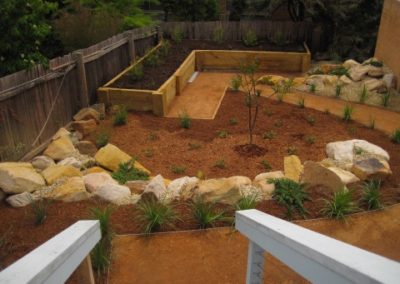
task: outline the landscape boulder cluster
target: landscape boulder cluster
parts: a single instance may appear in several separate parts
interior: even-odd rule
[[[391,172],[389,164],[389,154],[383,149],[364,140],[353,140],[332,142],[326,145],[327,158],[319,162],[311,161],[301,162],[297,155],[284,156],[284,170],[260,173],[253,179],[243,176],[236,176],[203,180],[196,177],[185,176],[171,181],[159,175],[152,176],[149,170],[136,161],[129,155],[114,145],[109,143],[99,149],[90,141],[81,139],[95,130],[101,113],[91,108],[85,108],[74,117],[76,121],[72,123],[72,132],[64,128],[59,129],[50,143],[41,155],[35,157],[29,162],[0,162],[0,200],[5,199],[12,207],[22,207],[41,199],[59,200],[67,202],[80,201],[95,197],[119,205],[135,204],[141,200],[154,198],[162,202],[169,202],[175,199],[191,199],[199,197],[208,202],[218,202],[232,205],[245,195],[256,195],[259,200],[271,199],[275,188],[268,180],[276,178],[288,178],[298,182],[302,182],[311,187],[321,185],[328,190],[336,191],[349,184],[369,179],[377,179],[384,180]],[[149,177],[145,180],[129,180],[121,184],[110,175],[119,169],[120,164],[132,163],[133,168],[138,169]]]

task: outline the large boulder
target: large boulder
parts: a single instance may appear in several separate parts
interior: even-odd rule
[[[389,74],[385,74],[382,78],[382,80],[385,84],[388,89],[393,88],[395,87],[396,83],[396,79],[393,73],[387,73]]]
[[[136,194],[142,194],[146,188],[149,183],[149,181],[145,180],[134,180],[130,181],[127,181],[124,185],[128,187],[131,191],[131,193]]]
[[[88,119],[90,120],[84,120],[76,121],[72,122],[72,128],[77,131],[81,133],[83,136],[87,136],[87,135],[96,131],[97,125],[96,120],[92,119]]]
[[[72,202],[85,200],[90,198],[90,194],[86,190],[84,182],[82,177],[70,177],[62,180],[62,182],[51,190],[45,193],[44,193],[43,197],[48,199],[59,200],[66,202]]]
[[[256,176],[253,181],[253,185],[261,189],[261,191],[262,199],[267,200],[271,199],[273,193],[275,189],[275,185],[272,183],[268,183],[268,179],[273,179],[284,178],[285,176],[283,172],[281,171],[273,171],[275,172],[270,172],[262,173]]]
[[[284,157],[284,169],[285,177],[297,182],[299,182],[303,167],[300,160],[298,156],[295,155],[292,155]]]
[[[35,201],[34,197],[31,193],[27,192],[23,192],[24,193],[15,194],[10,196],[5,200],[13,207],[17,207],[15,208],[27,206]]]
[[[141,198],[142,200],[155,199],[161,201],[165,201],[166,197],[166,190],[167,190],[166,186],[164,182],[164,178],[160,175],[158,175],[152,179],[148,184],[142,194]]]
[[[368,72],[368,76],[376,78],[381,78],[384,74],[383,68],[379,67],[377,67],[371,66]]]
[[[61,128],[53,135],[52,140],[53,141],[59,139],[59,138],[64,136],[69,137],[71,136],[71,132],[67,130],[68,129],[61,127],[63,128]]]
[[[371,66],[367,65],[369,66],[357,65],[359,66],[355,66],[349,69],[349,73],[348,71],[350,78],[354,81],[361,81],[367,74],[371,68]]]
[[[108,169],[112,171],[116,171],[121,163],[125,163],[133,159],[132,158],[132,157],[115,146],[111,144],[107,144],[107,145],[103,147],[96,153],[95,158],[96,162],[102,166],[103,167]],[[135,161],[135,162],[134,166],[139,169],[148,173],[151,173],[139,163]]]
[[[47,156],[41,155],[42,156],[38,156],[32,159],[31,163],[34,168],[39,171],[41,171],[51,166],[55,165],[55,164],[54,160]]]
[[[342,65],[344,68],[348,69],[362,65],[360,63],[352,59],[349,59],[345,61]]]
[[[82,108],[78,113],[73,116],[73,119],[76,121],[81,121],[94,119],[97,122],[99,122],[100,118],[100,113],[94,109],[90,107],[86,107],[88,108]]]
[[[78,151],[82,154],[84,155],[88,155],[92,157],[94,157],[97,151],[97,148],[95,144],[90,141],[79,141],[75,146]]]
[[[55,181],[64,177],[78,177],[82,176],[82,173],[76,168],[72,166],[56,165],[50,167],[46,169],[41,173],[45,179],[48,184],[53,184]]]
[[[46,149],[43,154],[47,156],[48,156],[54,160],[62,160],[70,156],[71,156],[77,151],[74,146],[69,137],[70,136],[63,135],[58,138],[50,143]]]
[[[329,189],[334,192],[339,190],[343,188],[344,184],[339,176],[335,172],[330,170],[319,163],[311,161],[306,161],[304,164],[304,168],[302,176],[301,181],[306,184],[307,187],[319,186],[323,186]]]
[[[194,198],[200,198],[206,202],[219,202],[232,205],[236,203],[242,197],[240,188],[242,187],[251,185],[251,181],[248,177],[240,176],[232,176],[234,177],[216,179],[212,179],[201,181],[196,189],[194,194]]]
[[[388,176],[392,174],[389,165],[386,160],[380,159],[373,157],[369,158],[362,158],[355,161],[351,170],[359,179],[364,180],[369,179],[384,180]]]
[[[353,82],[350,78],[345,75],[343,75],[339,77],[339,83],[343,85],[345,85],[352,84]]]
[[[363,80],[364,87],[365,85],[366,90],[371,91],[375,91],[382,92],[386,91],[386,86],[384,81],[373,78],[369,79],[368,79],[364,81]]]
[[[30,163],[5,162],[0,164],[0,187],[5,193],[12,194],[16,194],[26,192],[32,192],[39,189],[45,185],[45,181],[42,176],[38,173],[36,171]]]
[[[360,181],[360,179],[352,173],[341,168],[335,167],[329,167],[328,169],[333,172],[340,178],[341,182],[345,185],[353,183]]]
[[[102,199],[115,204],[120,205],[121,203],[125,203],[125,200],[130,198],[131,194],[131,193],[128,187],[122,185],[116,184],[107,183],[100,186],[99,187],[94,193],[94,194]]]
[[[181,196],[186,199],[190,198],[192,195],[200,180],[196,177],[190,177],[186,176],[174,180],[169,184],[167,188],[167,192],[168,196],[171,196],[171,198],[178,198]]]
[[[102,185],[107,184],[117,185],[119,183],[111,177],[108,173],[93,173],[83,176],[84,183],[87,190],[87,191],[92,192],[92,193],[97,191]]]
[[[82,167],[83,163],[76,158],[74,157],[68,157],[58,162],[57,165],[70,166],[72,166],[78,169],[80,169]]]

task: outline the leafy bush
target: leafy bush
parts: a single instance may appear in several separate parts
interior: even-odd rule
[[[330,75],[343,76],[341,75],[349,76],[348,69],[346,69],[346,68],[342,66],[340,66],[333,68],[329,73]]]
[[[182,29],[178,26],[175,26],[175,27],[171,33],[171,38],[174,42],[178,44],[181,43],[184,37],[184,33]]]
[[[264,107],[263,112],[263,113],[269,117],[273,115],[272,109],[271,111],[268,107]]]
[[[235,203],[235,209],[238,210],[246,210],[255,208],[258,202],[259,198],[259,194],[255,192],[256,193],[249,194],[242,197]]]
[[[178,216],[172,204],[163,203],[153,199],[152,199],[138,203],[137,208],[139,212],[136,217],[136,218],[141,224],[143,232],[147,234],[158,231],[166,227],[173,227],[175,221],[179,220]]]
[[[390,91],[388,91],[382,94],[381,95],[381,104],[383,107],[387,107],[389,106],[390,98],[391,94]]]
[[[281,120],[277,120],[274,122],[274,126],[278,128],[282,127],[283,125],[283,121]]]
[[[226,165],[225,162],[225,160],[224,159],[220,159],[216,161],[214,165],[214,167],[221,168],[219,169],[224,169]]]
[[[272,167],[268,161],[264,159],[262,160],[261,160],[260,164],[262,165],[265,170],[269,171],[273,168]]]
[[[230,83],[231,89],[234,91],[238,91],[242,83],[242,77],[238,75],[233,77],[232,76]]]
[[[126,124],[128,115],[128,112],[125,106],[121,106],[117,111],[114,117],[114,123],[113,121],[114,126],[118,126]]]
[[[335,192],[332,200],[323,199],[325,205],[321,212],[326,216],[332,218],[338,219],[342,219],[348,214],[355,212],[357,208],[355,204],[352,200],[352,193],[345,187],[339,191]]]
[[[189,115],[185,112],[179,115],[180,123],[181,128],[189,129],[191,124],[191,119]]]
[[[365,85],[364,85],[362,90],[360,91],[359,96],[359,102],[362,103],[366,103],[364,102],[368,99],[369,95]]]
[[[258,45],[258,41],[256,33],[251,30],[248,30],[244,35],[242,39],[245,46],[252,47]]]
[[[136,81],[138,81],[142,79],[144,75],[143,69],[143,65],[140,63],[139,63],[134,66],[134,67],[129,70],[129,73],[131,80]]]
[[[181,166],[173,165],[171,167],[171,171],[176,174],[182,174],[186,171],[186,167],[185,166]]]
[[[228,136],[228,131],[224,130],[221,130],[217,132],[218,137],[221,138],[227,138]]]
[[[221,44],[224,43],[224,36],[225,32],[223,28],[221,27],[217,27],[219,28],[214,29],[213,34],[213,41],[217,43],[217,44]]]
[[[193,216],[198,223],[199,224],[199,228],[203,229],[214,226],[215,223],[224,219],[224,212],[215,208],[215,204],[211,203],[208,203],[204,202],[201,198],[197,198],[191,203],[191,208]]]
[[[147,180],[149,179],[149,175],[148,173],[134,167],[134,161],[132,160],[125,163],[121,163],[119,166],[118,170],[112,173],[111,176],[121,184],[125,184],[127,181],[136,180]]]
[[[343,119],[346,123],[347,122],[351,121],[353,112],[354,110],[352,106],[350,105],[346,105],[343,111]]]
[[[264,139],[268,139],[270,140],[276,137],[276,132],[272,130],[268,130],[270,131],[267,131],[262,134],[262,138]]]
[[[298,183],[290,179],[286,178],[281,178],[277,179],[268,179],[267,183],[272,183],[276,186],[273,195],[273,199],[286,208],[286,214],[289,219],[291,219],[296,210],[302,217],[306,217],[307,211],[303,205],[304,201],[309,200],[308,195],[304,189],[305,185],[301,183]]]
[[[48,209],[49,205],[51,204],[51,200],[48,200],[44,198],[40,198],[39,200],[33,200],[32,204],[31,205],[32,214],[34,215],[35,223],[37,225],[42,225],[47,217]]]
[[[99,148],[103,147],[108,144],[109,139],[109,135],[107,133],[103,132],[96,134],[95,143],[98,148]]]
[[[373,210],[382,208],[382,205],[380,201],[381,197],[380,190],[381,185],[381,181],[379,180],[372,180],[364,183],[363,188],[363,195],[361,199],[361,203],[366,205],[368,209],[369,210]]]
[[[236,117],[232,117],[231,119],[230,117],[229,124],[232,125],[237,125],[238,122]]]
[[[395,143],[400,144],[400,128],[398,128],[392,133],[391,137],[391,141]]]

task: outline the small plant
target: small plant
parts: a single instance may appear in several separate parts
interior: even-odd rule
[[[139,63],[129,70],[129,72],[130,78],[134,81],[138,81],[142,79],[144,75],[143,66],[141,63]]]
[[[246,210],[255,208],[258,202],[259,198],[259,194],[256,192],[254,192],[254,193],[246,195],[240,198],[235,204],[235,209],[238,210]]]
[[[154,152],[153,148],[148,148],[144,150],[144,154],[146,158],[147,157],[150,158],[154,156]]]
[[[371,129],[375,129],[375,118],[370,118],[368,127]]]
[[[196,150],[201,148],[203,146],[199,143],[195,142],[189,142],[188,144],[189,150]]]
[[[154,141],[159,139],[159,136],[154,132],[150,132],[148,135],[148,140],[153,141]]]
[[[145,65],[147,66],[154,67],[159,65],[160,63],[160,57],[157,51],[153,51],[153,52],[148,54],[144,62]]]
[[[233,126],[233,125],[237,125],[238,123],[238,122],[236,117],[232,117],[231,119],[230,117],[229,124]]]
[[[188,129],[190,128],[191,124],[191,119],[189,115],[185,112],[179,115],[180,124],[181,128]]]
[[[96,245],[91,252],[90,257],[91,255],[91,260],[93,267],[99,277],[101,274],[107,273],[106,272],[110,264],[110,253],[109,249],[106,244],[101,241],[100,242],[96,244]]]
[[[336,85],[335,92],[335,96],[336,98],[340,98],[342,91],[342,85],[338,85],[340,84]]]
[[[244,35],[242,39],[245,46],[252,47],[258,45],[258,41],[257,36],[252,30],[248,30]]]
[[[272,166],[270,164],[267,160],[263,159],[264,160],[261,160],[260,164],[262,165],[264,169],[268,171],[272,170]]]
[[[162,42],[162,44],[158,50],[160,56],[164,58],[167,57],[170,52],[171,46],[170,42],[166,40]]]
[[[108,206],[104,209],[98,208],[98,207],[90,209],[90,212],[93,219],[99,220],[101,232],[101,235],[102,239],[111,242],[112,238],[113,238],[114,234],[111,227],[110,222],[111,215],[113,211],[113,207],[109,206]]]
[[[263,113],[269,117],[273,115],[273,113],[268,107],[264,107],[263,112]]]
[[[119,166],[118,170],[114,172],[111,174],[112,178],[113,178],[119,182],[119,184],[124,184],[128,181],[135,180],[148,180],[149,178],[149,174],[139,169],[135,168],[133,159],[132,160],[125,163],[121,163]]]
[[[400,144],[400,128],[398,128],[392,133],[391,137],[391,141],[397,144]]]
[[[330,218],[340,219],[344,219],[346,215],[354,212],[358,209],[355,204],[352,200],[352,193],[345,187],[339,191],[335,192],[332,200],[323,199],[324,203],[325,203],[324,207],[321,211],[321,213]]]
[[[236,92],[237,91],[239,90],[242,83],[242,77],[237,75],[233,77],[232,77],[230,82],[230,86],[232,90]]]
[[[281,178],[277,179],[268,179],[267,183],[273,183],[275,186],[275,190],[273,194],[273,199],[286,208],[286,215],[290,220],[293,216],[294,212],[297,211],[302,217],[306,217],[307,211],[303,205],[304,201],[309,200],[308,195],[304,189],[305,185],[301,183],[298,183],[287,178]]]
[[[381,181],[379,180],[372,180],[364,183],[363,188],[363,195],[361,199],[361,203],[366,205],[368,210],[374,210],[379,209],[383,207],[380,201],[381,197],[380,190],[381,185]]]
[[[361,103],[365,103],[365,102],[367,99],[369,95],[367,89],[365,85],[364,85],[362,90],[360,91],[359,96],[359,102]]]
[[[113,122],[114,126],[116,126],[125,125],[127,122],[128,113],[126,108],[125,106],[121,106],[117,111],[114,117],[114,121]]]
[[[301,108],[305,108],[305,99],[304,98],[300,98],[297,103],[297,105]]]
[[[272,86],[272,88],[277,97],[278,102],[282,102],[287,93],[290,92],[290,91],[294,84],[294,82],[292,78],[289,79],[280,81],[280,82]]]
[[[305,142],[309,145],[315,144],[316,140],[316,137],[313,135],[309,135],[305,136]]]
[[[353,106],[349,105],[346,105],[343,111],[343,120],[346,122],[350,122],[352,119],[352,115],[354,110]]]
[[[218,43],[216,44],[220,44],[224,43],[224,38],[225,32],[223,28],[224,27],[219,27],[215,29],[214,29],[213,33],[213,37],[212,37],[214,42]]]
[[[311,93],[315,93],[316,91],[316,86],[313,82],[310,86],[309,84],[309,89]]]
[[[315,124],[315,120],[316,121],[314,116],[310,115],[309,114],[306,118],[307,122],[312,126],[316,125]]]
[[[51,204],[51,200],[48,200],[44,198],[41,198],[37,200],[33,200],[33,201],[31,205],[32,214],[34,215],[36,225],[42,225],[47,217],[48,209],[49,205]]]
[[[334,68],[328,73],[331,75],[341,76],[346,75],[344,76],[349,76],[348,69],[346,69],[346,68],[342,66],[339,66]]]
[[[170,204],[160,202],[154,199],[151,199],[138,203],[137,208],[139,210],[139,214],[135,217],[142,225],[142,229],[145,234],[149,234],[153,232],[159,231],[166,227],[174,227],[174,222],[179,219],[174,207]]]
[[[297,148],[295,146],[291,146],[287,148],[287,151],[288,155],[296,155],[297,153]]]
[[[176,174],[181,174],[185,173],[186,169],[186,168],[187,167],[183,166],[172,165],[171,167],[171,171]]]
[[[172,30],[171,34],[171,38],[174,42],[178,44],[181,43],[184,37],[184,33],[182,29],[178,26],[174,26],[176,27]]]
[[[262,138],[265,139],[271,140],[276,137],[276,132],[272,130],[268,130],[270,131],[267,131],[262,134]]]
[[[386,108],[387,107],[389,106],[391,93],[389,92],[391,91],[388,91],[382,94],[381,95],[381,105]]]
[[[225,161],[224,159],[220,159],[216,161],[214,165],[214,167],[216,167],[220,169],[224,169],[226,166]]]
[[[221,130],[217,132],[217,136],[220,138],[227,138],[229,134],[228,131],[224,130]]]
[[[356,155],[361,155],[365,153],[365,152],[362,148],[358,147],[354,147],[354,151]]]
[[[200,228],[203,229],[214,226],[215,223],[224,219],[224,212],[216,209],[214,204],[212,203],[208,203],[204,202],[201,198],[196,198],[191,205],[191,208],[193,216],[198,223]]]
[[[106,133],[102,132],[98,134],[97,134],[95,139],[95,143],[98,148],[104,147],[104,146],[108,144],[109,139],[109,135]]]

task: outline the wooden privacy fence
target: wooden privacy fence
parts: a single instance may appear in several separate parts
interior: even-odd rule
[[[212,40],[215,33],[218,29],[223,31],[224,40],[241,40],[243,35],[250,31],[254,32],[259,39],[280,40],[296,42],[302,42],[310,40],[312,37],[314,26],[313,22],[301,22],[279,21],[255,20],[257,21],[245,21],[231,22],[225,21],[203,22],[163,22],[160,26],[165,35],[170,35],[175,31],[181,31],[185,38],[200,40]]]
[[[76,51],[62,57],[51,59],[48,69],[40,65],[0,78],[0,160],[19,158],[32,149],[36,148],[41,149],[40,145],[44,145],[58,129],[71,121],[73,115],[82,108],[96,101],[97,88],[107,82],[122,70],[131,64],[136,56],[141,56],[150,48],[156,45],[158,41],[157,29],[153,26],[124,32],[88,48]]]

